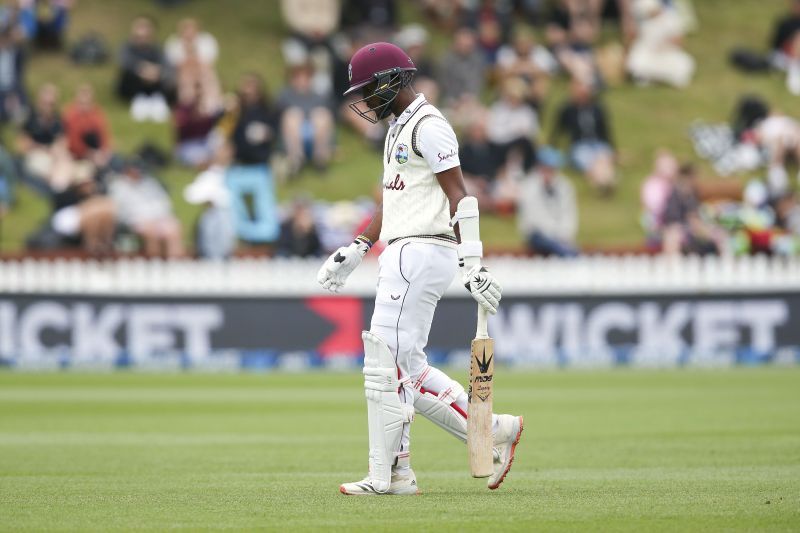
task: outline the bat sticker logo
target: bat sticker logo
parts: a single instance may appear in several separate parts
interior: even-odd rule
[[[342,263],[345,261],[345,257],[340,253],[338,251],[334,257],[334,262],[338,263]]]
[[[488,371],[490,365],[493,358],[493,355],[489,357],[487,362],[486,355],[486,351],[484,346],[483,353],[483,358],[482,362],[477,356],[475,358],[479,368],[480,372],[484,374]]]

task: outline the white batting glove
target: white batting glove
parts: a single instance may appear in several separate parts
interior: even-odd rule
[[[478,304],[490,314],[496,314],[502,295],[502,287],[488,270],[484,267],[478,264],[467,270],[465,269],[462,279],[464,285]]]
[[[323,287],[331,292],[336,293],[343,287],[347,278],[360,263],[370,248],[368,244],[359,240],[357,240],[346,247],[341,247],[334,252],[325,262],[320,269],[317,276],[317,280]]]

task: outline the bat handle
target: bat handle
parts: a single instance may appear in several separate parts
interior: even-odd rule
[[[489,338],[488,333],[488,313],[482,306],[478,305],[477,322],[476,334],[476,338],[480,339],[484,339]]]

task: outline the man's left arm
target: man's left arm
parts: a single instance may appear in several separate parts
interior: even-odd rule
[[[467,196],[464,182],[460,166],[456,166],[435,174],[436,178],[449,201],[451,224],[459,242],[458,247],[458,255],[462,273],[462,281],[465,287],[482,308],[492,314],[496,314],[503,289],[487,268],[481,265],[481,259],[483,255],[483,247],[480,238],[478,205],[476,197]]]

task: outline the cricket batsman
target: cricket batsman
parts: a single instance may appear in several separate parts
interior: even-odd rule
[[[393,44],[381,42],[366,45],[354,54],[349,65],[349,95],[359,90],[362,98],[349,105],[359,116],[373,123],[392,117],[384,145],[382,202],[368,227],[349,246],[340,248],[323,263],[317,280],[327,291],[338,292],[378,238],[388,243],[380,258],[376,301],[369,331],[362,332],[365,356],[363,374],[368,407],[369,473],[362,481],[341,484],[340,492],[347,495],[418,494],[415,475],[410,465],[410,423],[417,412],[465,443],[467,430],[467,394],[460,384],[427,363],[425,349],[436,306],[460,267],[463,283],[472,296],[488,313],[495,314],[501,298],[501,286],[480,262],[482,256],[477,199],[466,195],[458,154],[458,144],[454,131],[440,111],[410,86],[416,69],[408,54]],[[496,414],[492,415],[493,473],[488,479],[488,489],[497,489],[509,471],[523,427],[523,417]]]

